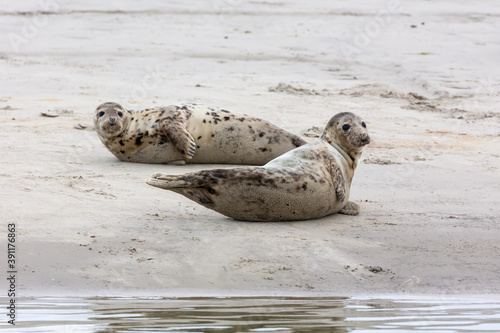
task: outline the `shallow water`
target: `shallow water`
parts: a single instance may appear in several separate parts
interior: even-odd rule
[[[444,332],[500,332],[500,300],[483,300],[439,298],[422,298],[408,299],[386,298],[373,299],[367,298],[181,298],[119,298],[51,298],[19,299],[16,316],[17,327],[5,326],[6,320],[2,319],[0,330],[7,332],[225,332],[370,332],[375,331],[405,332],[409,331]],[[7,304],[3,298],[1,304]]]

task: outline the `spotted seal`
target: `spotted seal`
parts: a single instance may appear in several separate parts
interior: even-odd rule
[[[174,105],[135,111],[127,110],[117,103],[107,102],[98,106],[95,111],[94,124],[99,137],[105,146],[119,159],[123,161],[143,163],[168,163],[176,161],[184,161],[188,163],[216,163],[262,165],[282,154],[307,143],[303,139],[264,120],[244,115],[236,115],[224,109],[196,104]]]
[[[156,174],[146,181],[150,185],[179,193],[200,204],[236,220],[257,221],[284,221],[313,219],[336,213],[355,215],[359,213],[359,205],[348,200],[352,179],[364,146],[370,142],[365,123],[361,118],[352,113],[344,112],[335,115],[328,123],[321,136],[312,142],[297,148],[271,161],[263,166],[207,170],[179,175]]]

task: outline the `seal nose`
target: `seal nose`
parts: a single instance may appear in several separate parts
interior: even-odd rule
[[[370,142],[370,138],[368,134],[366,133],[362,133],[360,136],[360,140],[364,143],[368,143]]]
[[[116,119],[114,118],[109,118],[109,121],[110,125],[114,125],[116,121]]]

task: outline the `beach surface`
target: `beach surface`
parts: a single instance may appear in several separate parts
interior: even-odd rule
[[[115,1],[46,1],[3,4],[0,13],[0,168],[1,255],[7,263],[7,225],[15,223],[18,296],[223,296],[237,295],[340,296],[395,294],[488,295],[500,293],[500,71],[499,60],[500,3],[493,1],[472,2],[460,1],[340,1],[248,1],[233,0],[157,2]],[[360,115],[367,123],[373,143],[366,147],[352,184],[350,199],[362,206],[360,216],[333,215],[316,220],[287,223],[255,223],[234,221],[174,193],[150,187],[143,181],[155,172],[182,173],[221,166],[213,165],[146,165],[120,162],[102,145],[92,127],[92,117],[97,104],[113,100],[131,109],[190,102],[212,105],[265,119],[291,132],[302,134],[315,125],[322,129],[333,115],[346,110]],[[6,278],[1,280],[1,290],[8,290]]]

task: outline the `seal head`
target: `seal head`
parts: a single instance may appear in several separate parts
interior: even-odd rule
[[[361,155],[362,148],[366,145],[370,143],[370,137],[367,131],[367,124],[358,116],[349,112],[343,112],[337,114],[330,119],[321,137],[321,139],[327,142],[335,148],[347,159],[351,166],[355,169]]]
[[[100,105],[96,108],[94,118],[94,126],[98,132],[102,137],[109,138],[115,137],[119,135],[126,130],[129,124],[129,111],[125,110],[122,106],[116,103],[111,102],[107,102]]]

